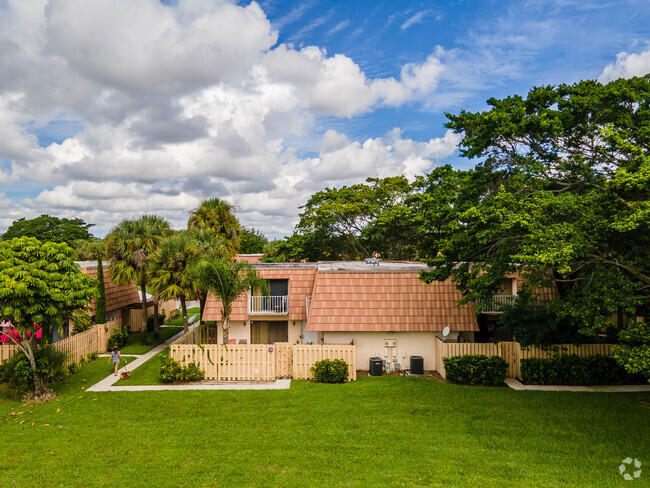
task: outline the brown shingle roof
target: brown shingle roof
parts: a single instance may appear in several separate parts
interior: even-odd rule
[[[106,310],[109,312],[134,304],[139,304],[140,300],[137,288],[134,282],[127,286],[120,286],[111,281],[109,277],[107,268],[104,268],[104,275],[106,302]],[[92,278],[97,278],[97,270],[96,266],[93,268],[82,268],[82,272],[86,273]],[[92,313],[95,313],[96,299],[92,299],[91,305]]]
[[[472,304],[456,307],[455,302],[461,298],[461,294],[450,281],[427,284],[420,281],[416,272],[384,273],[379,272],[375,269],[370,273],[319,272],[316,277],[307,326],[307,331],[440,331],[447,325],[453,331],[477,331],[478,327]]]

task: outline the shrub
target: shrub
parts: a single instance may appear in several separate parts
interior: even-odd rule
[[[551,357],[546,359],[532,358],[521,360],[521,368],[522,380],[527,383],[532,383],[544,385],[592,385],[618,383],[633,378],[617,362],[615,358],[599,355],[588,357],[581,357],[574,355],[563,355],[555,354]]]
[[[180,310],[176,309],[175,309],[170,312],[169,319],[172,320],[177,319],[181,317],[181,313]]]
[[[188,381],[195,381],[202,380],[205,376],[205,372],[198,367],[195,363],[191,363],[184,367],[182,369],[181,375],[183,380]]]
[[[2,364],[1,373],[3,382],[8,384],[7,390],[18,396],[22,395],[33,389],[34,385],[32,368],[26,355],[21,351]],[[69,375],[69,369],[65,364],[67,358],[67,354],[56,349],[52,345],[48,345],[36,348],[34,352],[38,372],[42,377],[45,384],[60,380]]]
[[[317,361],[314,366],[310,368],[315,380],[324,383],[342,383],[346,381],[348,377],[348,366],[347,362],[341,359],[336,359],[332,360],[326,359]]]
[[[160,372],[161,380],[165,383],[169,383],[175,381],[197,381],[203,379],[205,375],[204,371],[199,369],[197,365],[193,363],[188,364],[187,366],[183,367],[179,363],[168,356],[162,356]]]
[[[108,341],[108,351],[112,350],[116,345],[120,349],[126,345],[128,340],[128,331],[125,329],[115,329],[112,334]]]
[[[148,317],[147,322],[147,332],[153,332],[154,330],[154,316],[152,315]],[[164,311],[160,311],[158,315],[159,319],[159,325],[165,324],[164,323],[166,319],[166,315]]]
[[[473,385],[480,384],[488,386],[498,386],[504,382],[508,368],[508,363],[505,359],[495,356],[488,357],[484,355],[463,355],[465,356],[447,357],[443,358],[447,380],[456,383]]]

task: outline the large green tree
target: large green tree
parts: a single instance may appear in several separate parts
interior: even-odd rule
[[[236,207],[225,201],[218,198],[212,198],[201,201],[201,205],[191,211],[188,221],[188,229],[199,228],[206,230],[211,230],[215,235],[223,240],[230,254],[234,256],[239,248],[242,229],[238,220],[235,214]]]
[[[147,332],[146,327],[147,317],[146,291],[149,278],[147,271],[150,257],[156,250],[161,240],[171,233],[170,225],[164,218],[153,215],[145,215],[135,219],[125,219],[112,229],[106,238],[107,255],[111,258],[112,263],[109,269],[109,276],[114,283],[125,286],[133,282],[140,284],[141,292],[143,329],[142,336],[142,345],[146,344],[147,338]]]
[[[292,237],[292,247],[302,250],[298,257],[311,260],[328,259],[332,260],[345,259],[361,259],[370,257],[375,252],[379,252],[386,259],[407,259],[416,256],[416,250],[413,244],[417,229],[414,220],[418,218],[407,203],[414,190],[405,177],[400,176],[380,179],[370,177],[366,183],[338,188],[327,188],[314,194],[301,209],[300,220]]]
[[[35,397],[39,398],[48,393],[34,355],[37,346],[36,339],[37,327],[41,328],[44,343],[53,328],[65,323],[75,312],[86,307],[95,293],[92,281],[74,262],[76,256],[73,250],[65,243],[42,243],[35,238],[23,237],[0,242],[0,320],[11,322],[23,340],[16,343],[28,359],[33,373]]]
[[[240,242],[239,252],[245,254],[263,253],[265,245],[267,245],[269,241],[263,233],[252,228],[242,227]]]
[[[251,264],[241,261],[233,261],[223,258],[203,259],[198,266],[200,279],[205,283],[211,292],[220,300],[223,332],[223,343],[227,345],[230,328],[230,316],[234,301],[241,295],[249,290],[257,288],[268,294],[269,288],[268,282],[257,272]]]
[[[33,237],[37,238],[42,242],[65,242],[69,244],[78,239],[89,239],[93,236],[87,230],[95,224],[89,224],[78,218],[71,219],[54,217],[45,214],[33,219],[20,218],[12,223],[4,234],[1,236],[3,240],[19,237]]]
[[[533,88],[526,97],[516,96],[488,100],[490,110],[474,113],[448,114],[448,127],[464,135],[460,145],[462,155],[481,160],[459,192],[448,221],[453,231],[444,237],[430,263],[437,268],[423,277],[428,280],[455,277],[467,301],[490,293],[506,273],[516,271],[526,273],[530,287],[556,282],[559,292],[557,311],[560,317],[569,317],[583,334],[592,335],[607,326],[613,315],[621,318],[618,325],[624,329],[628,317],[641,317],[639,341],[647,327],[650,293],[650,76],[626,80],[622,79],[604,85],[594,81],[583,81],[575,84]],[[628,355],[625,363],[630,371],[642,371]],[[648,350],[647,341],[637,351]],[[649,367],[642,372],[650,376]]]

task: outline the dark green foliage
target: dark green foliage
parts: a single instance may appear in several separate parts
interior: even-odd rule
[[[98,295],[96,301],[95,322],[98,324],[105,324],[107,321],[105,286],[102,257],[101,253],[97,260],[97,285]]]
[[[10,385],[8,389],[16,394],[16,396],[21,396],[29,391],[34,389],[34,380],[33,371],[27,356],[21,351],[20,351],[1,365],[2,381]],[[69,370],[65,363],[67,358],[67,354],[56,349],[51,345],[47,345],[43,347],[39,347],[34,350],[34,357],[36,361],[37,369],[37,373],[43,380],[44,384],[48,384],[55,381],[59,381],[64,378],[69,374]]]
[[[618,364],[616,358],[598,355],[590,357],[581,357],[574,355],[562,355],[556,354],[546,359],[530,358],[521,360],[521,370],[522,380],[527,383],[533,383],[543,385],[590,385],[613,384],[632,379],[631,375],[627,373],[623,367]]]
[[[110,352],[116,345],[120,349],[126,345],[128,341],[128,331],[124,328],[120,329],[115,329],[108,340],[107,347]]]
[[[310,368],[315,380],[319,382],[328,383],[342,383],[346,381],[348,377],[348,366],[347,362],[341,359],[336,359],[332,360],[328,359],[322,359],[324,360],[317,361],[314,366]]]
[[[75,312],[72,318],[73,324],[72,334],[74,335],[88,330],[92,327],[92,320],[88,312],[84,310]]]
[[[148,317],[147,322],[147,332],[153,332],[154,330],[154,316],[152,315]],[[160,311],[158,315],[160,324],[164,324],[166,319],[166,315],[164,311]]]
[[[73,241],[81,239],[86,240],[92,237],[87,230],[95,224],[87,224],[80,218],[70,219],[53,217],[45,214],[33,219],[20,218],[12,223],[7,230],[1,237],[5,240],[18,237],[34,237],[38,239],[42,242],[72,243]]]
[[[497,356],[488,357],[484,355],[463,355],[465,356],[446,357],[442,359],[445,367],[446,379],[451,382],[464,384],[475,385],[480,384],[488,386],[500,386],[505,380],[508,368],[508,362],[504,359]]]
[[[242,227],[242,232],[240,238],[239,249],[239,253],[248,254],[263,253],[265,245],[269,242],[264,234],[252,228]]]
[[[160,375],[161,379],[164,383],[168,383],[176,381],[197,381],[203,379],[205,375],[204,371],[200,370],[196,364],[191,363],[184,367],[181,367],[180,363],[179,363],[168,356],[162,355],[161,360]]]
[[[589,343],[590,338],[580,333],[574,322],[566,317],[561,317],[546,304],[536,303],[530,299],[530,295],[524,292],[520,294],[514,305],[505,307],[499,321],[504,330],[511,332],[519,343],[524,347],[529,345],[576,344]]]

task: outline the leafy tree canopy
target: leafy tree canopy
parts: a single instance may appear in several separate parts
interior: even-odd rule
[[[370,257],[373,252],[378,252],[386,259],[405,259],[415,256],[416,251],[412,243],[417,227],[414,223],[418,218],[407,204],[413,188],[404,176],[379,179],[370,177],[365,184],[360,184],[338,188],[328,188],[313,195],[304,206],[294,235],[287,239],[287,247],[293,247],[300,251],[290,258],[308,259],[312,261],[323,259],[335,260],[342,259],[360,259]]]
[[[455,278],[467,301],[494,291],[503,275],[515,271],[527,273],[530,287],[550,283],[551,277],[556,280],[562,305],[557,310],[560,317],[570,317],[583,334],[591,335],[605,327],[612,314],[647,317],[650,295],[650,76],[601,84],[595,81],[583,81],[575,84],[533,88],[525,99],[519,96],[487,100],[492,109],[483,112],[448,115],[447,127],[462,135],[461,155],[482,160],[473,171],[466,172],[450,206],[433,201],[430,213],[445,211],[450,232],[444,235],[429,262],[437,269],[423,277],[427,280]],[[433,195],[441,190],[431,187]]]
[[[18,345],[26,355],[34,372],[36,396],[42,396],[45,392],[43,381],[38,370],[34,355],[36,344],[35,323],[43,329],[43,337],[48,337],[51,329],[72,317],[75,312],[86,307],[95,293],[92,281],[74,262],[75,252],[65,243],[42,243],[33,237],[23,237],[0,242],[0,320],[11,322],[21,335],[22,341]]]
[[[261,232],[251,228],[242,227],[242,230],[240,238],[240,245],[239,252],[245,254],[263,253],[265,245],[269,242],[265,235]]]
[[[53,217],[45,214],[33,219],[29,219],[21,218],[13,222],[2,236],[3,240],[20,237],[34,237],[38,239],[42,242],[65,242],[70,244],[74,241],[79,239],[86,240],[93,236],[87,230],[95,224],[89,224],[78,218],[70,219]]]

